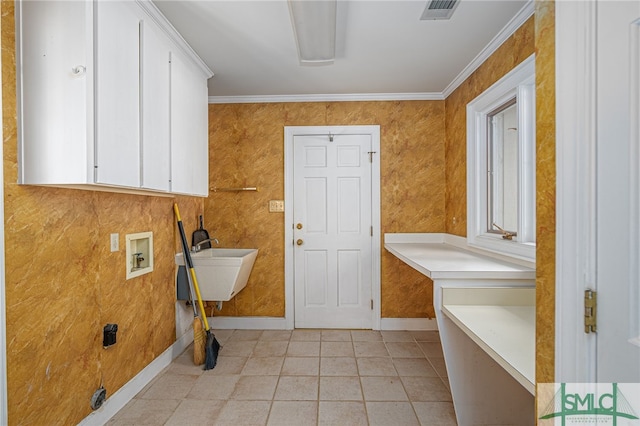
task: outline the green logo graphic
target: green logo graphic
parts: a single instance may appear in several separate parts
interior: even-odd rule
[[[587,421],[586,416],[606,416],[611,417],[612,424],[616,426],[618,418],[637,420],[639,419],[632,406],[622,393],[619,388],[617,383],[611,383],[611,393],[605,393],[597,394],[594,392],[567,392],[566,383],[562,383],[559,390],[555,394],[552,401],[548,404],[539,419],[543,420],[554,418],[561,418],[563,426],[566,424],[567,417],[577,416],[581,416],[586,423],[593,423],[592,419]]]

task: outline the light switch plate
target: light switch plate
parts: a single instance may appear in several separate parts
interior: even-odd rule
[[[119,234],[117,233],[114,233],[110,234],[110,244],[111,252],[115,252],[119,251]]]
[[[269,203],[269,212],[284,212],[284,200],[270,200]]]

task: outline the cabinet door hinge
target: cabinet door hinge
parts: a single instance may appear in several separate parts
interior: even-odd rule
[[[585,290],[584,297],[584,319],[585,333],[596,332],[597,316],[597,295],[596,291],[589,290]]]

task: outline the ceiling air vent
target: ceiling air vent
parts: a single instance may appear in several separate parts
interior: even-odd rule
[[[458,4],[460,0],[430,0],[427,5],[420,19],[423,20],[446,20],[450,18]]]

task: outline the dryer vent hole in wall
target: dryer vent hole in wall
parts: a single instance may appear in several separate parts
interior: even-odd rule
[[[102,405],[106,398],[106,392],[105,388],[102,386],[96,390],[93,395],[91,399],[91,403],[90,404],[92,409],[95,410],[99,409]]]

